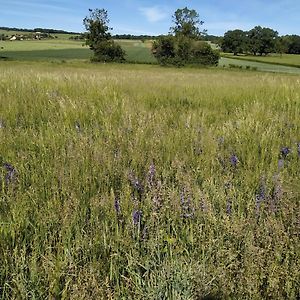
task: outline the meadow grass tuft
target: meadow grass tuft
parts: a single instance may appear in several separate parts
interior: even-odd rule
[[[4,299],[271,299],[296,299],[300,297],[300,246],[299,242],[300,200],[299,176],[300,172],[299,146],[300,140],[300,84],[297,76],[211,69],[165,69],[155,66],[44,64],[2,62],[0,77],[0,179],[0,297]]]

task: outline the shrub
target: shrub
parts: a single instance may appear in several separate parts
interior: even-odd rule
[[[152,48],[152,52],[153,54],[161,65],[166,65],[170,64],[180,66],[187,64],[208,65],[212,66],[217,65],[220,57],[218,50],[213,50],[209,44],[205,42],[192,40],[193,39],[182,36],[177,37],[171,36],[164,36],[159,38],[159,40],[155,41]]]
[[[125,59],[125,53],[121,46],[117,44],[112,40],[108,40],[104,41],[98,42],[95,48],[94,52],[94,56],[91,61],[98,62],[123,62]]]

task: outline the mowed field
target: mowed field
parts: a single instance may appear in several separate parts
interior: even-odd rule
[[[281,54],[283,55],[277,54],[270,54],[266,56],[260,56],[244,55],[235,56],[232,54],[225,53],[227,54],[224,54],[224,57],[230,58],[238,60],[244,60],[258,62],[265,63],[282,65],[294,67],[299,67],[300,69],[300,55],[288,54]]]
[[[0,214],[0,297],[4,299],[300,299],[300,203],[300,84],[298,76],[222,69],[180,69],[146,65],[105,64],[89,65],[83,63],[61,64],[2,61],[0,76],[0,155],[1,159]]]

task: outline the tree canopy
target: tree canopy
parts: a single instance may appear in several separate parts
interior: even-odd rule
[[[176,35],[177,36],[182,35],[186,37],[193,38],[197,38],[199,37],[201,33],[199,29],[199,26],[203,24],[204,22],[199,20],[199,15],[196,10],[185,7],[186,8],[178,9],[176,10],[173,16],[173,20],[174,26],[170,28],[170,32]]]
[[[160,64],[164,65],[171,64],[181,66],[187,64],[210,65],[217,65],[220,57],[219,52],[212,49],[208,43],[203,41],[199,41],[201,33],[198,26],[202,25],[204,23],[199,20],[199,15],[195,10],[186,8],[176,10],[173,17],[174,26],[170,28],[172,33],[167,36],[163,36],[153,43],[152,52]]]
[[[90,49],[94,51],[94,57],[91,59],[94,61],[119,61],[117,62],[124,61],[125,52],[121,47],[114,42],[109,31],[113,29],[108,26],[109,21],[108,16],[108,12],[104,9],[100,9],[89,9],[89,15],[83,19],[83,23],[87,31],[86,36],[86,44],[89,45]]]

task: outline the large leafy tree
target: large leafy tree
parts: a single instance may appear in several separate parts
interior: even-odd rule
[[[83,19],[83,23],[87,31],[86,36],[86,43],[94,53],[93,61],[123,61],[125,54],[124,50],[119,45],[115,44],[113,40],[109,31],[113,29],[108,26],[109,21],[108,16],[108,12],[104,9],[89,9],[89,15]]]
[[[201,34],[198,27],[204,23],[199,20],[199,15],[195,10],[186,8],[176,10],[173,16],[174,25],[171,29],[171,35],[160,37],[157,41],[153,43],[152,52],[160,64],[164,65],[169,64],[177,65],[181,66],[185,64],[212,65],[217,65],[219,60],[219,52],[212,49],[208,43],[198,41]]]
[[[235,29],[237,30],[233,30],[227,31],[224,35],[224,37],[222,43],[222,47],[223,51],[228,52],[232,52],[235,56],[239,53],[243,53],[246,49],[246,41],[247,37],[246,36],[246,32],[242,31],[243,30]]]
[[[276,50],[276,41],[278,37],[278,32],[273,30],[274,29],[267,28],[263,28],[260,26],[256,26],[248,32],[248,43],[249,51],[255,55],[258,54],[262,55],[266,54],[277,51]]]
[[[178,9],[176,10],[173,16],[173,21],[174,25],[170,29],[171,33],[174,33],[176,37],[177,36],[183,35],[183,36],[191,38],[198,38],[201,34],[206,32],[200,32],[199,27],[199,26],[203,24],[204,22],[199,20],[199,15],[196,10],[185,7],[186,8]]]

